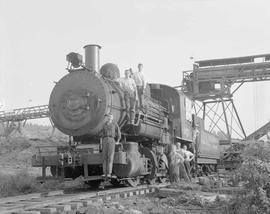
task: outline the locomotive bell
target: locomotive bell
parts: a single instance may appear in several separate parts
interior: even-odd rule
[[[101,46],[93,44],[92,45],[88,45],[84,46],[85,52],[85,66],[88,70],[92,71],[99,72],[100,64],[99,51],[101,48]]]
[[[102,76],[112,80],[114,80],[120,77],[120,73],[119,69],[117,65],[112,63],[107,63],[103,65],[100,69],[100,73]]]

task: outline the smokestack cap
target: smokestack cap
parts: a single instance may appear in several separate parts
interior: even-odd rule
[[[89,46],[96,46],[100,49],[103,48],[99,45],[95,44],[90,44],[86,45],[82,48],[87,48]]]

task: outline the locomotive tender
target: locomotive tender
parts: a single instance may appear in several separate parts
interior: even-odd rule
[[[69,146],[58,146],[56,154],[37,154],[33,156],[32,165],[38,167],[42,167],[42,177],[46,178],[46,168],[49,167],[53,176],[63,178],[75,178],[81,176],[91,185],[97,185],[102,179],[102,157],[101,138],[100,134],[106,121],[106,114],[112,114],[115,122],[117,122],[121,130],[121,139],[120,144],[116,145],[113,165],[114,183],[122,181],[130,185],[137,185],[142,179],[151,182],[158,178],[162,182],[167,175],[168,165],[166,154],[169,144],[178,142],[191,145],[196,156],[195,165],[216,165],[219,157],[219,143],[217,138],[204,130],[203,121],[192,113],[192,101],[176,88],[161,84],[148,84],[143,97],[144,105],[141,109],[137,107],[135,111],[135,124],[129,124],[127,119],[129,114],[126,110],[123,91],[116,80],[119,76],[119,68],[114,64],[109,63],[99,67],[99,52],[101,47],[97,45],[86,45],[85,50],[85,60],[83,64],[82,56],[74,52],[67,55],[69,73],[57,82],[51,93],[49,103],[50,117],[56,127],[64,133],[70,136]]]

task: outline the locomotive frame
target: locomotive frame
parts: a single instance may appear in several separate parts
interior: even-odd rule
[[[101,47],[97,45],[86,45],[85,50],[85,64],[83,64],[81,55],[73,53],[66,56],[69,61],[68,74],[58,81],[51,94],[49,108],[52,121],[57,128],[70,136],[69,145],[56,147],[55,154],[45,154],[41,152],[32,157],[32,166],[42,168],[42,180],[47,179],[46,170],[49,166],[53,178],[62,179],[69,178],[73,179],[83,175],[83,180],[91,185],[96,186],[103,180],[102,173],[102,167],[101,138],[99,134],[105,122],[105,117],[107,113],[113,114],[121,129],[121,143],[116,145],[113,166],[113,176],[112,183],[117,184],[123,182],[132,186],[138,185],[142,180],[151,183],[158,179],[161,183],[166,179],[168,168],[168,163],[166,155],[169,145],[178,142],[189,145],[195,154],[195,169],[208,166],[216,167],[219,156],[219,141],[215,136],[204,130],[203,121],[192,113],[192,101],[184,94],[173,87],[161,84],[149,84],[143,98],[145,105],[142,109],[137,108],[135,114],[135,123],[130,125],[127,121],[123,92],[115,79],[120,76],[117,66],[112,64],[99,67],[99,51]]]

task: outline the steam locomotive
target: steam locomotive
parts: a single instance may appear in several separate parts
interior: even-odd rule
[[[54,125],[62,132],[70,136],[69,145],[57,147],[56,152],[48,154],[40,153],[33,156],[32,165],[36,167],[42,167],[42,177],[46,178],[46,168],[49,167],[53,177],[62,178],[75,178],[82,176],[84,181],[94,186],[98,185],[102,180],[102,146],[100,134],[106,122],[106,114],[112,114],[115,122],[117,122],[121,130],[121,139],[120,144],[116,145],[113,166],[114,177],[111,182],[116,184],[123,182],[132,186],[138,185],[142,180],[151,183],[157,180],[163,182],[167,175],[168,167],[167,153],[169,145],[178,142],[189,145],[189,148],[195,152],[195,168],[199,166],[210,166],[215,167],[219,158],[219,143],[216,137],[204,130],[203,121],[192,113],[192,101],[180,91],[175,88],[162,84],[147,84],[146,90],[143,96],[144,104],[142,108],[137,107],[135,111],[135,120],[133,124],[129,124],[124,98],[124,93],[117,81],[120,72],[116,64],[108,63],[100,68],[99,55],[101,47],[97,45],[86,45],[85,50],[85,62],[80,54],[73,52],[67,55],[68,67],[68,74],[57,82],[51,93],[49,103],[50,117]]]

